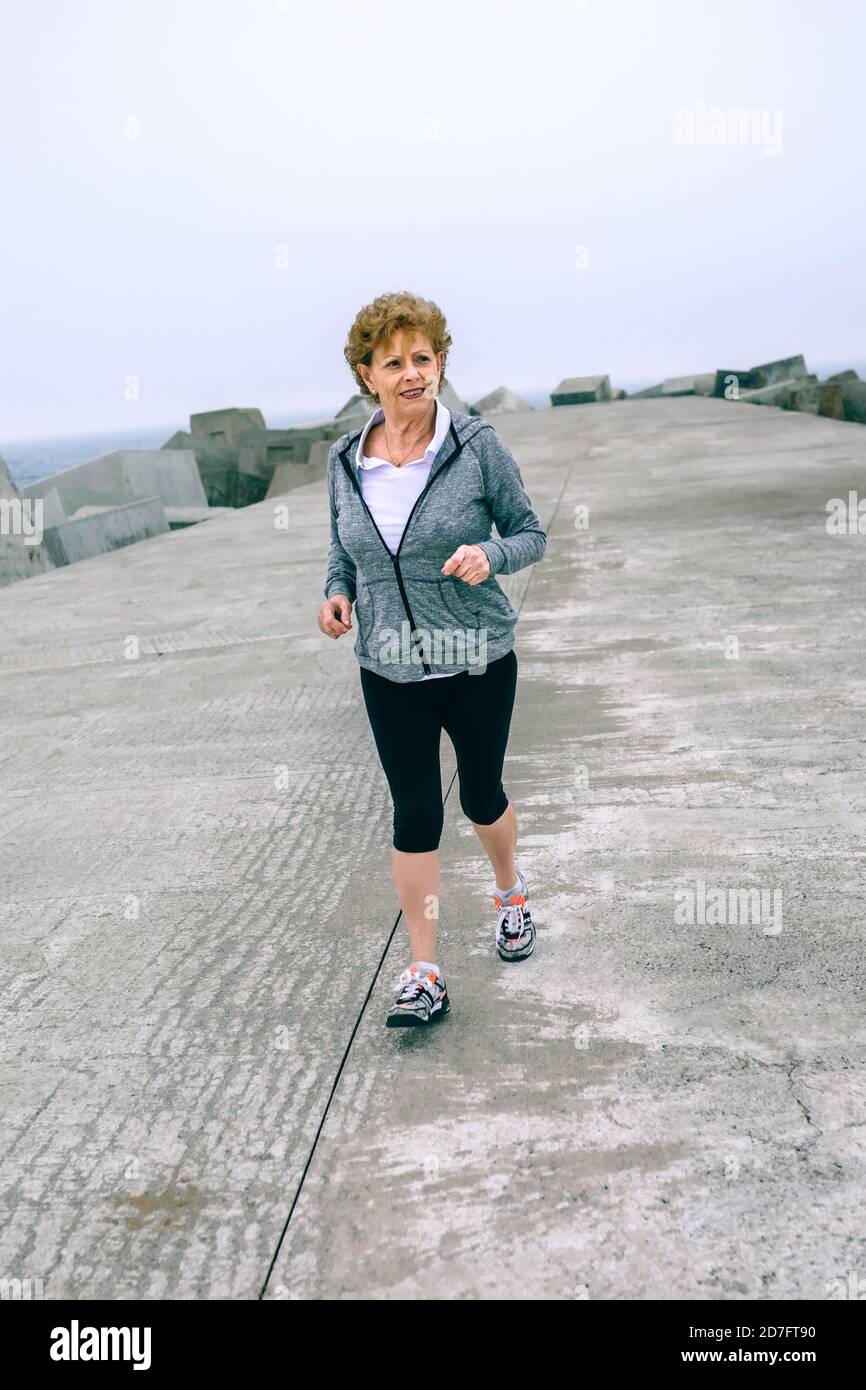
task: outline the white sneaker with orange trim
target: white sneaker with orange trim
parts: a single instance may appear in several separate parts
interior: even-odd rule
[[[527,886],[523,873],[517,869],[520,891],[511,895],[506,903],[498,893],[493,894],[497,910],[496,933],[496,945],[500,956],[504,961],[513,962],[527,958],[535,948],[536,933],[529,908]]]
[[[399,996],[386,1017],[386,1027],[400,1027],[424,1025],[442,1017],[451,1010],[444,979],[431,971],[424,972],[416,965],[412,965],[402,972],[392,987]]]

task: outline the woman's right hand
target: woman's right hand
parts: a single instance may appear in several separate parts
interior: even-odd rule
[[[327,635],[336,639],[352,629],[352,602],[346,595],[335,594],[325,601],[318,611],[317,618],[319,629]]]

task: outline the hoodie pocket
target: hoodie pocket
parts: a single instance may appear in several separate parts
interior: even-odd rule
[[[369,652],[370,642],[374,632],[374,626],[377,620],[381,624],[383,617],[384,585],[390,582],[396,588],[395,580],[381,578],[371,581],[358,577],[355,610],[358,634],[358,644],[365,652]]]
[[[460,581],[444,579],[441,583],[443,602],[450,612],[460,619],[464,626],[486,629],[491,638],[499,638],[513,626],[518,616],[506,594],[497,583],[488,581],[476,586],[469,586]]]
[[[474,606],[468,596],[472,589],[461,581],[446,578],[438,580],[439,597],[442,605],[462,626],[467,626],[473,629],[478,627],[480,623],[478,607]],[[465,595],[462,590],[468,591]]]

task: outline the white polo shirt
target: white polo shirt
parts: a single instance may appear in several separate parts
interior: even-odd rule
[[[375,456],[365,457],[363,448],[370,429],[384,419],[384,410],[379,406],[366,423],[358,443],[356,458],[362,495],[391,553],[396,553],[410,513],[426,483],[434,460],[445,439],[451,420],[450,412],[437,396],[434,435],[423,456],[398,467],[389,461]],[[458,672],[425,674],[424,680],[449,678]]]

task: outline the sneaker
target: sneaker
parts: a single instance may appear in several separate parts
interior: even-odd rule
[[[529,909],[526,880],[522,872],[518,869],[518,879],[521,886],[520,891],[512,895],[506,905],[498,894],[492,894],[497,908],[496,945],[501,959],[511,962],[522,960],[529,956],[535,948],[536,934]]]
[[[403,971],[392,987],[399,996],[386,1017],[386,1027],[411,1027],[423,1025],[442,1017],[450,1011],[450,1004],[444,980],[432,972],[422,973],[418,966],[411,966]]]

